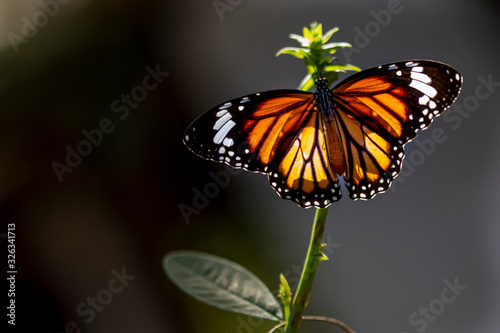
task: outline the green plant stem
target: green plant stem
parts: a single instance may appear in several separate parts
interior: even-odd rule
[[[316,271],[318,266],[321,261],[327,259],[323,252],[322,238],[328,211],[328,207],[321,209],[317,209],[313,226],[308,252],[302,272],[299,284],[293,300],[289,320],[286,326],[286,333],[295,333],[299,327],[302,320],[304,310],[307,305]]]

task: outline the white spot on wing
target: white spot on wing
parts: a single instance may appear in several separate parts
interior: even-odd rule
[[[230,102],[228,102],[218,108],[220,109],[221,110],[222,110],[231,106],[232,106],[232,103]]]
[[[222,110],[216,113],[217,118],[218,117],[221,117],[225,115],[227,112],[228,114],[228,111],[224,109],[225,110]]]
[[[414,72],[412,71],[410,75],[412,79],[415,79],[421,81],[425,83],[429,83],[432,81],[428,75],[422,73]],[[416,66],[415,68],[417,68]]]
[[[229,113],[227,113],[222,116],[222,117],[217,120],[213,127],[214,130],[218,130],[231,118],[231,114]]]
[[[436,96],[437,94],[437,90],[431,86],[428,85],[416,80],[412,80],[409,86],[414,88],[427,95],[432,98]]]
[[[231,129],[233,128],[236,123],[234,121],[230,120],[228,120],[218,131],[215,136],[214,135],[213,142],[216,144],[220,144],[226,136]]]
[[[224,145],[228,147],[232,146],[234,143],[233,139],[229,138],[226,137],[225,139],[224,137],[223,144]]]
[[[426,95],[425,95],[419,98],[419,104],[422,105],[426,105],[430,100],[428,96]]]

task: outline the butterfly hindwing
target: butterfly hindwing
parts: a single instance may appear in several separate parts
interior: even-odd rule
[[[402,160],[404,155],[404,151],[402,145],[393,145],[377,133],[350,117],[344,111],[338,110],[337,122],[345,155],[345,166],[344,179],[350,195],[351,199],[363,199],[367,200],[373,198],[377,193],[384,192],[388,189],[394,177],[399,173]]]
[[[286,151],[279,153],[279,158],[269,174],[269,180],[272,186],[282,198],[294,201],[302,207],[307,208],[312,207],[323,208],[340,199],[341,193],[337,177],[331,167],[326,144],[324,122],[319,112],[312,112]]]
[[[457,98],[462,84],[462,78],[458,72],[448,65],[432,61],[417,60],[392,63],[362,71],[346,79],[332,90],[336,110],[334,112],[337,116],[345,153],[346,169],[344,177],[352,199],[370,199],[378,193],[387,191],[392,180],[399,174],[404,156],[404,145],[415,138],[418,130],[427,128],[435,117],[443,113]]]

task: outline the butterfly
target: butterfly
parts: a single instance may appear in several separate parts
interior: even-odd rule
[[[338,179],[342,177],[351,199],[369,200],[379,193],[387,191],[391,183],[401,170],[405,144],[415,138],[418,130],[424,130],[457,99],[462,85],[462,76],[453,68],[443,63],[426,60],[411,60],[391,63],[364,70],[348,77],[331,90],[326,79],[320,78],[315,81],[316,92],[312,93],[298,90],[277,90],[262,92],[234,99],[210,109],[195,120],[186,130],[183,141],[192,152],[200,157],[250,171],[267,174],[272,188],[284,199],[293,201],[303,208],[323,208],[340,199],[342,194]]]

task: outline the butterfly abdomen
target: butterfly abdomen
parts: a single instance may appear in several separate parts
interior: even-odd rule
[[[345,161],[343,145],[341,139],[336,118],[334,113],[335,105],[332,93],[328,86],[328,80],[321,78],[315,81],[317,90],[315,94],[315,99],[317,108],[321,115],[325,130],[326,145],[325,149],[328,153],[330,166],[335,173],[339,175],[343,174],[345,170]]]

